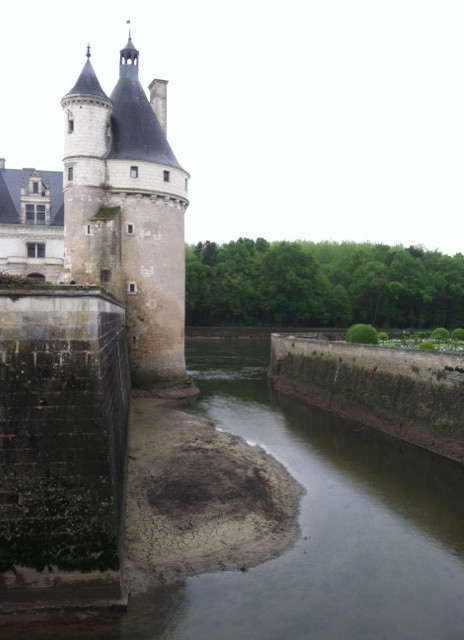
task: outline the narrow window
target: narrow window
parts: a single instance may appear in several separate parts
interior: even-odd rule
[[[131,166],[130,169],[130,177],[133,178],[137,178],[138,176],[138,166]]]
[[[170,172],[164,169],[163,176],[165,182],[169,182],[170,180]]]
[[[73,119],[69,119],[68,122],[68,133],[72,133],[74,130],[74,121]]]
[[[36,245],[37,249],[37,257],[40,258],[44,258],[45,256],[45,244],[41,243],[39,243]]]
[[[46,219],[45,205],[37,205],[36,220],[36,224],[39,225],[45,225]]]
[[[31,225],[35,224],[35,209],[34,205],[30,204],[26,204],[25,211],[26,209],[26,216],[25,220],[26,224],[30,224]]]
[[[73,181],[73,167],[68,167],[67,174],[68,172],[68,182]]]
[[[135,294],[137,291],[136,287],[136,283],[132,282],[131,282],[129,283],[128,284],[128,293],[131,294]]]
[[[189,179],[185,178],[185,182],[184,187],[185,187],[185,191],[188,191],[188,180]]]
[[[127,233],[128,235],[132,235],[134,231],[134,229],[133,224],[127,224]]]
[[[86,225],[86,235],[91,235],[91,225]]]
[[[100,277],[100,281],[103,283],[107,283],[110,281],[111,277],[111,271],[107,269],[102,269],[101,272]]]

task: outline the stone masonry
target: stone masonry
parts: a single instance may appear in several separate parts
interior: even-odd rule
[[[73,606],[84,603],[123,603],[119,564],[123,530],[127,427],[130,401],[130,384],[123,307],[98,288],[45,287],[26,290],[3,289],[0,294],[0,609],[5,610],[34,606]]]

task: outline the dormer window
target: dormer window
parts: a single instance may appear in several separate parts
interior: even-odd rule
[[[45,205],[25,204],[25,223],[28,225],[46,225],[46,209]]]
[[[130,177],[133,178],[137,178],[138,176],[138,166],[131,166],[130,169]]]
[[[39,192],[39,183],[37,182],[33,182],[32,185],[32,190],[33,194],[38,194]]]

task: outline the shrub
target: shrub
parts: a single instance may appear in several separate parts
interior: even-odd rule
[[[374,344],[378,344],[378,338],[376,330],[372,326],[364,324],[355,324],[350,327],[347,331],[345,337],[345,341],[351,343]]]
[[[445,328],[441,327],[433,330],[430,337],[431,340],[448,340],[450,336],[449,331]]]
[[[432,332],[425,330],[423,330],[419,332],[418,331],[417,336],[422,339],[429,338],[431,333]]]
[[[423,341],[425,342],[420,343],[418,347],[419,349],[424,350],[434,350],[436,349],[435,345],[428,341]]]
[[[459,341],[464,341],[464,329],[460,328],[457,328],[452,331],[451,336],[452,340]]]
[[[387,333],[385,332],[380,332],[377,334],[378,340],[384,341],[389,339],[389,337]]]

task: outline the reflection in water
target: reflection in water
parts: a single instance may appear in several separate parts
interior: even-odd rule
[[[187,355],[189,370],[202,391],[191,411],[209,416],[220,428],[237,434],[252,442],[257,442],[286,465],[307,490],[301,506],[302,537],[293,548],[280,557],[248,571],[202,575],[174,585],[156,588],[131,600],[128,613],[64,614],[36,624],[12,622],[0,629],[2,640],[66,639],[135,640],[368,640],[459,640],[464,637],[464,610],[461,603],[464,590],[464,468],[355,424],[342,421],[317,409],[304,407],[285,396],[274,394],[265,381],[270,346],[263,341],[188,341]]]
[[[449,545],[455,552],[464,557],[464,509],[462,493],[455,489],[463,486],[463,467],[456,463],[444,460],[427,451],[416,448],[376,431],[348,421],[334,421],[333,416],[313,407],[303,407],[282,394],[272,394],[272,405],[274,409],[283,412],[288,423],[292,425],[292,433],[303,440],[310,440],[312,449],[326,461],[359,485],[363,491],[382,501],[396,513],[409,520],[411,524],[437,539],[440,543]]]

